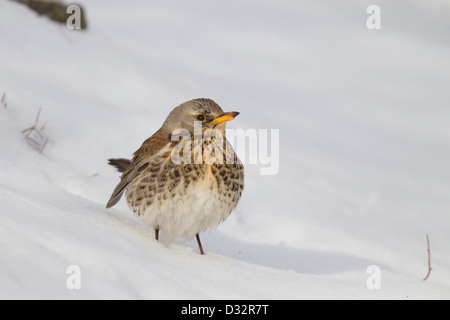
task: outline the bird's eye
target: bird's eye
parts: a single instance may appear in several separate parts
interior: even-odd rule
[[[206,118],[203,114],[199,114],[197,117],[197,120],[200,121],[204,121]]]

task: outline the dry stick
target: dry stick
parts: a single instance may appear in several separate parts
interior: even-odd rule
[[[22,130],[22,133],[28,132],[27,133],[26,137],[28,137],[32,130],[33,131],[37,131],[40,136],[42,137],[42,136],[39,131],[39,130],[36,129],[36,127],[38,123],[41,111],[41,108],[40,108],[37,115],[34,125],[26,129]]]
[[[428,260],[428,272],[426,276],[423,280],[423,281],[427,280],[430,275],[432,269],[431,267],[431,263],[430,246],[429,236],[428,234],[426,235],[427,243]]]
[[[6,95],[6,91],[5,91],[2,96],[1,103],[5,108],[7,108]]]
[[[42,153],[48,141],[48,136],[47,136],[39,151],[39,153]]]
[[[46,123],[43,124],[40,129],[38,128],[37,127],[39,120],[40,114],[42,109],[40,108],[36,117],[34,125],[26,129],[22,130],[22,133],[24,133],[27,140],[32,142],[39,148],[38,153],[42,153],[48,141],[48,135],[46,138],[43,144],[41,146],[41,144],[30,137],[31,132],[36,132],[41,138],[45,137],[41,134],[41,130],[45,129],[45,127]]]

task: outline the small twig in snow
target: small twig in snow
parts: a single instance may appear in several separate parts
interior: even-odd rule
[[[432,269],[431,267],[431,263],[430,246],[429,236],[427,233],[426,237],[427,241],[427,245],[428,261],[428,272],[426,276],[423,280],[424,281],[426,281],[430,275]]]
[[[6,91],[5,91],[2,96],[1,103],[4,107],[5,108],[7,108],[6,95]]]
[[[42,153],[48,141],[48,136],[47,136],[44,142],[39,150],[39,153]]]
[[[41,108],[40,108],[37,115],[34,125],[26,129],[22,130],[22,133],[27,133],[27,137],[28,137],[29,133],[34,130],[36,130],[36,126],[39,120],[40,112],[41,112]],[[39,131],[38,133],[40,134]]]
[[[22,130],[22,133],[26,134],[25,135],[25,139],[30,143],[37,149],[39,153],[42,153],[48,141],[48,136],[44,138],[44,136],[41,131],[45,129],[46,122],[39,129],[38,127],[39,119],[41,111],[41,108],[40,108],[36,117],[34,125],[26,129]],[[45,140],[43,142],[39,142],[29,136],[34,132],[38,135],[40,140]]]

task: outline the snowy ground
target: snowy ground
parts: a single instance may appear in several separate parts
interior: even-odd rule
[[[80,1],[87,9],[89,30],[85,32],[71,31],[11,1],[0,1],[0,97],[5,91],[7,108],[0,104],[0,298],[285,299],[343,298],[348,299],[450,299],[450,29],[450,5],[448,1],[337,1],[331,0],[309,1],[134,1],[132,6],[120,1]],[[279,173],[269,176],[260,175],[261,165],[246,165],[246,189],[237,210],[217,231],[201,237],[208,255],[199,256],[195,242],[157,243],[122,201],[110,211],[104,208],[119,176],[105,161],[110,157],[129,157],[160,125],[170,110],[181,102],[198,97],[211,97],[226,110],[239,110],[241,114],[228,128],[280,129]],[[50,137],[41,155],[20,132],[33,124],[39,109],[43,135]],[[367,6],[378,3],[382,11],[382,30],[367,30]],[[68,266],[80,266],[81,290],[69,290],[66,285]],[[381,288],[369,290],[367,267],[377,265],[381,271]],[[430,234],[432,272],[428,281],[422,281],[427,272],[426,234]]]

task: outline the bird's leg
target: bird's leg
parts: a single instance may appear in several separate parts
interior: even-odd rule
[[[159,229],[155,229],[155,238],[158,242],[159,238]]]
[[[201,255],[204,255],[204,253],[201,243],[200,239],[199,234],[196,234],[196,237],[199,248]]]

